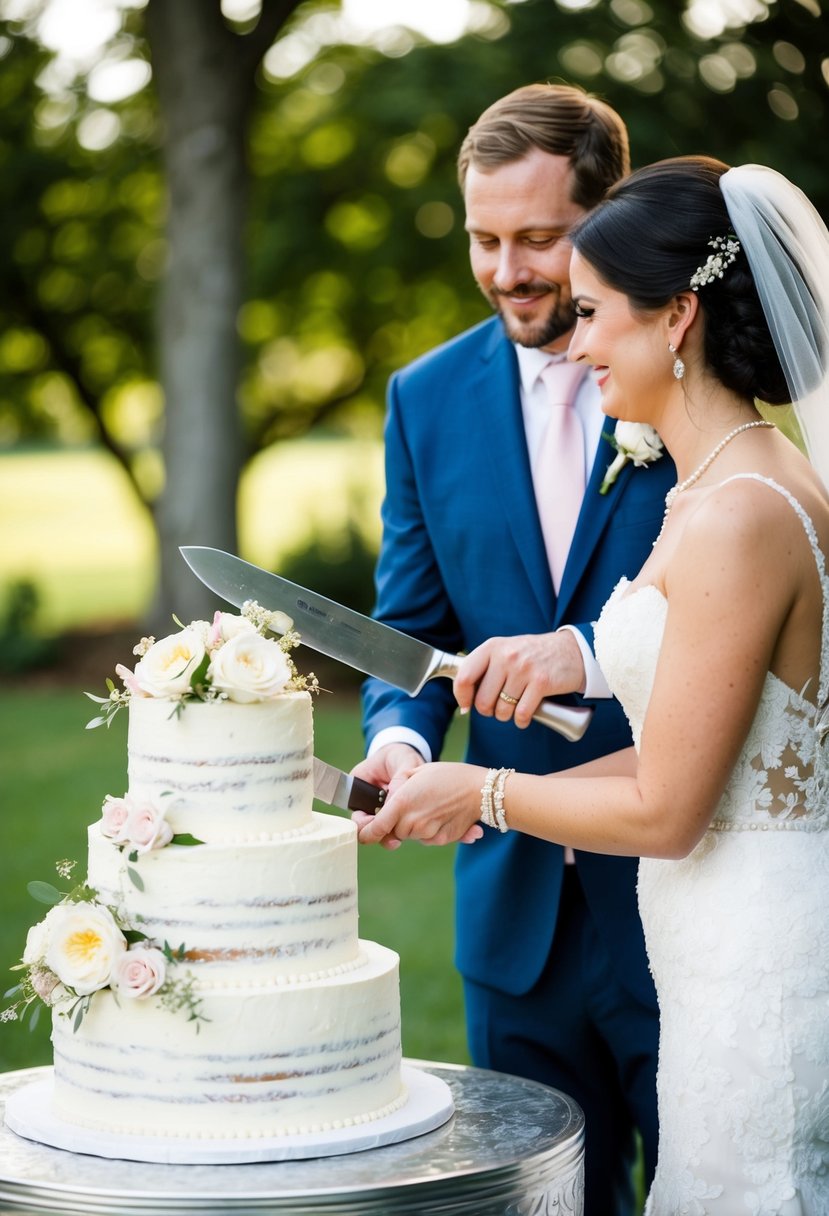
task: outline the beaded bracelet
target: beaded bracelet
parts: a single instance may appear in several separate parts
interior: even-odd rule
[[[494,816],[493,795],[494,783],[499,771],[495,769],[489,769],[486,775],[481,791],[481,796],[480,819],[485,825],[494,828],[496,825]]]
[[[504,833],[509,830],[505,815],[504,804],[504,790],[507,777],[515,771],[513,768],[503,768],[499,770],[495,785],[493,796],[494,807],[496,824],[500,832]]]
[[[503,833],[509,830],[504,809],[504,790],[506,779],[515,769],[488,769],[481,791],[481,801],[480,820],[488,827],[495,828]]]

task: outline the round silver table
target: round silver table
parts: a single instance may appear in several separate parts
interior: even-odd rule
[[[109,1216],[169,1216],[180,1213],[289,1213],[299,1216],[530,1216],[582,1216],[584,1120],[579,1106],[564,1094],[534,1082],[490,1071],[430,1062],[407,1061],[442,1078],[452,1090],[456,1113],[441,1128],[407,1141],[348,1155],[264,1164],[210,1166],[158,1165],[105,1159],[53,1149],[18,1137],[4,1125],[0,1131],[0,1213],[105,1213]],[[0,1075],[0,1106],[14,1090],[48,1073],[48,1069],[28,1069]]]

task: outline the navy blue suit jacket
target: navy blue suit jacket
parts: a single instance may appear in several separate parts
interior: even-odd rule
[[[384,538],[377,570],[377,617],[446,651],[468,651],[490,637],[547,632],[565,623],[577,624],[592,641],[592,623],[621,575],[634,576],[649,553],[663,516],[665,493],[676,477],[669,455],[639,469],[627,464],[606,496],[597,491],[615,451],[608,442],[600,442],[558,597],[553,589],[535,502],[520,403],[517,358],[498,318],[493,317],[398,372],[390,381],[386,430],[386,496],[383,507]],[[525,993],[539,977],[551,948],[563,872],[563,848],[519,834],[486,830],[483,840],[457,849],[456,965],[465,978],[513,994]],[[593,719],[583,739],[575,745],[535,722],[526,731],[471,712],[467,759],[473,763],[539,773],[558,771],[630,745],[630,734],[617,702],[597,699]],[[578,853],[579,872],[591,913],[617,964],[620,980],[638,997],[653,1001],[635,895],[636,859]],[[437,757],[456,705],[449,680],[431,680],[415,699],[373,679],[364,685],[364,722],[368,742],[383,727],[403,724],[420,732]]]

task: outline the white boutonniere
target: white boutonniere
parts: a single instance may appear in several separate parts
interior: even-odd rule
[[[636,467],[644,466],[657,460],[662,456],[664,445],[655,429],[648,424],[623,421],[619,421],[614,434],[602,436],[617,450],[617,455],[608,467],[599,492],[605,495],[615,481],[620,471],[628,461],[632,460]]]

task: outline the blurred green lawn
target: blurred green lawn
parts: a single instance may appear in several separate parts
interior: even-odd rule
[[[50,632],[136,620],[150,607],[156,558],[155,534],[147,510],[140,505],[123,470],[110,455],[92,448],[64,450],[25,449],[0,455],[0,608],[10,585],[25,580],[37,587],[40,608],[37,623],[41,631]],[[238,493],[239,552],[250,561],[272,568],[285,555],[305,548],[320,535],[332,543],[352,525],[374,542],[379,538],[379,507],[382,494],[382,445],[376,440],[317,437],[280,444],[257,455],[243,472]]]

